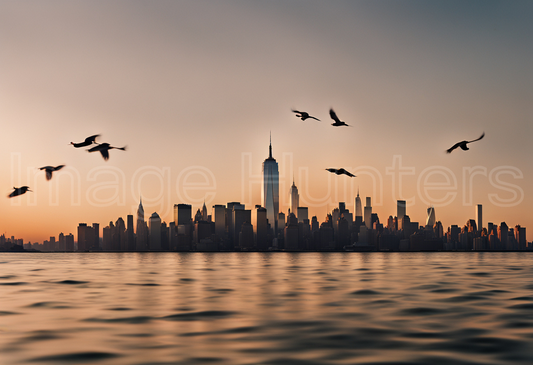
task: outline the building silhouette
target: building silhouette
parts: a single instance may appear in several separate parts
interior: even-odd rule
[[[362,207],[361,199],[360,198],[359,193],[359,189],[358,189],[356,198],[355,199],[355,221],[360,223],[363,222]]]
[[[142,199],[141,197],[137,212],[136,238],[136,251],[144,251],[148,249],[148,232],[146,223],[144,219],[144,209],[142,205]]]
[[[427,210],[426,227],[433,228],[436,222],[435,210],[434,207],[428,207]]]
[[[155,211],[151,216],[149,220],[149,249],[152,251],[160,251],[162,247],[161,246],[161,218]]]
[[[476,212],[475,210],[476,216],[476,218],[475,218],[477,225],[477,229],[478,231],[482,231],[483,227],[482,223],[482,205],[480,204],[479,203],[476,207]]]
[[[371,229],[372,227],[372,214],[371,197],[366,197],[366,205],[364,208],[364,223],[367,229]]]
[[[278,227],[279,201],[279,175],[278,164],[272,155],[272,145],[270,139],[269,152],[269,157],[264,160],[262,167],[262,177],[263,175],[261,194],[262,205],[267,211],[267,218],[274,232],[277,233]]]
[[[295,185],[294,180],[293,178],[293,183],[290,189],[289,194],[290,211],[298,218],[299,218],[298,212],[299,202],[299,196],[297,187]]]

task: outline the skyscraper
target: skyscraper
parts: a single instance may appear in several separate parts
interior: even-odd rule
[[[142,205],[142,199],[141,197],[137,213],[136,237],[136,251],[143,251],[147,249],[147,244],[148,244],[147,240],[148,234],[146,226],[146,223],[144,219],[144,209]]]
[[[150,250],[157,251],[161,250],[161,218],[155,211],[151,216],[149,220],[150,239],[149,246]]]
[[[225,217],[225,209],[226,209],[224,205],[214,205],[212,211],[213,211],[212,215],[212,219],[214,219],[215,225],[215,232],[220,238],[225,232],[225,224],[226,226]]]
[[[139,226],[143,224],[140,223],[144,223],[144,210],[142,204],[142,197],[141,197],[137,212],[137,225],[136,229],[137,235],[139,232]]]
[[[262,206],[267,209],[267,218],[271,226],[274,230],[274,233],[277,233],[278,225],[279,203],[279,175],[278,164],[272,156],[272,148],[271,141],[270,139],[269,152],[269,157],[263,162],[262,169],[263,178],[262,183]]]
[[[430,207],[428,208],[427,209],[427,213],[426,226],[431,228],[435,225],[436,221],[435,212],[434,207]]]
[[[256,206],[254,210],[252,210],[252,221],[254,236],[255,238],[256,248],[261,251],[268,249],[267,234],[267,213],[266,209],[260,206]]]
[[[397,220],[399,221],[403,220],[402,219],[406,214],[406,201],[404,200],[397,200]]]
[[[476,208],[476,218],[477,230],[480,231],[483,229],[482,222],[482,205],[480,204],[478,204]]]
[[[174,205],[174,218],[175,224],[176,226],[181,225],[187,225],[191,223],[192,213],[192,206],[187,204],[176,204],[178,205]]]
[[[366,197],[366,205],[364,208],[364,221],[366,228],[371,229],[372,229],[372,212],[371,201],[371,197]]]
[[[297,210],[299,206],[299,196],[297,187],[295,185],[294,180],[293,178],[293,183],[290,189],[289,196],[290,209],[291,213],[294,213],[296,217],[298,217]]]
[[[359,194],[359,188],[355,200],[355,215],[357,220],[357,217],[362,217],[362,205],[361,200]]]

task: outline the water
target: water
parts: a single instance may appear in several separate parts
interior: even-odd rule
[[[10,253],[0,254],[0,364],[355,364],[531,364],[533,360],[533,278],[532,255],[525,253],[86,253],[54,254]]]

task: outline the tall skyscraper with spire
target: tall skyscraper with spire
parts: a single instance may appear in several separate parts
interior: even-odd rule
[[[140,201],[137,212],[137,227],[136,232],[139,232],[139,228],[140,224],[144,224],[144,210],[142,204],[142,197],[140,197]]]
[[[270,137],[269,153],[269,157],[263,162],[262,169],[263,178],[262,183],[262,206],[267,209],[267,218],[272,228],[277,232],[278,225],[279,203],[279,175],[278,164],[272,155],[272,150],[271,139]]]
[[[357,195],[355,199],[355,214],[356,218],[358,217],[362,217],[362,205],[361,200],[359,194],[359,188],[357,194]]]
[[[293,179],[293,183],[290,189],[289,196],[290,210],[298,219],[298,217],[299,197],[298,190],[294,182],[294,177]]]
[[[137,212],[136,238],[136,251],[143,251],[148,249],[147,234],[147,227],[146,223],[144,219],[144,209],[142,205],[142,198],[141,196],[139,206]]]

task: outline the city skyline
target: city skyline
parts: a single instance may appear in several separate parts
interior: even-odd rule
[[[289,188],[295,180],[301,204],[309,208],[309,216],[324,217],[330,207],[342,201],[351,206],[358,188],[371,198],[375,211],[394,212],[397,200],[405,200],[413,220],[424,222],[428,206],[434,205],[444,226],[467,222],[476,203],[484,205],[483,221],[533,223],[528,209],[533,203],[533,195],[527,184],[533,177],[527,151],[533,131],[530,66],[533,56],[529,43],[533,30],[529,17],[533,5],[526,2],[362,2],[280,2],[245,4],[228,1],[222,3],[192,2],[146,4],[135,2],[52,2],[41,3],[0,2],[0,40],[4,47],[0,87],[2,132],[0,185],[6,196],[14,186],[28,185],[34,193],[0,201],[0,232],[37,242],[74,228],[80,222],[106,222],[136,212],[141,195],[146,212],[158,211],[161,219],[170,223],[174,202],[200,206],[239,201],[251,206],[261,203],[261,163],[265,158],[265,141],[271,130],[279,169],[280,211],[287,212]],[[109,161],[68,144],[94,134],[115,146],[129,146],[126,152],[112,153]],[[484,131],[486,136],[467,151],[457,150],[448,155],[444,151],[458,141],[475,139]],[[332,108],[351,128],[332,128],[327,112]],[[358,176],[350,179],[323,171],[329,167],[342,167]],[[48,181],[38,167],[66,165]],[[300,121],[291,110],[304,110],[321,121]]]
[[[423,247],[427,250],[489,250],[531,249],[526,236],[526,228],[518,224],[509,230],[506,222],[489,222],[487,228],[483,226],[482,203],[475,206],[474,219],[468,219],[463,228],[456,224],[449,225],[446,233],[441,221],[436,219],[435,206],[428,207],[424,225],[411,219],[407,212],[407,200],[396,200],[396,215],[380,221],[378,213],[372,209],[372,197],[367,196],[363,214],[358,188],[351,214],[345,202],[338,202],[338,208],[328,211],[323,221],[314,216],[309,220],[308,207],[300,206],[298,189],[294,179],[288,193],[288,204],[287,215],[279,210],[279,175],[278,164],[273,156],[272,141],[270,136],[268,157],[263,161],[261,183],[262,205],[255,205],[255,209],[247,210],[246,203],[236,202],[212,206],[212,215],[208,214],[205,201],[193,216],[193,206],[185,203],[173,204],[174,219],[167,224],[155,211],[146,222],[141,196],[137,207],[136,228],[134,232],[133,215],[127,215],[127,227],[121,216],[114,225],[113,220],[100,232],[100,223],[79,223],[77,230],[77,251],[190,251],[267,250],[280,248],[286,250],[354,250],[364,248],[374,239],[371,250],[383,250],[380,241],[384,240],[385,250],[411,250],[415,247]],[[45,251],[74,250],[73,244],[67,245],[61,232],[59,243],[55,243],[55,236],[51,236],[49,241],[44,241],[42,245]],[[2,234],[2,248],[9,249],[6,243],[21,245],[22,239],[6,239]],[[331,227],[331,242],[323,242],[322,227]],[[429,241],[424,244],[415,237],[422,230]],[[351,237],[342,238],[341,220],[346,222],[345,233],[350,232]],[[459,238],[462,231],[475,233],[468,240]],[[515,241],[506,244],[507,231],[512,236]],[[393,244],[387,236],[397,235]],[[211,243],[201,242],[200,235]],[[329,246],[335,240],[335,246]],[[411,240],[410,245],[405,240]],[[428,229],[431,237],[427,236]],[[400,236],[395,232],[402,232]],[[37,241],[37,248],[41,247]]]

